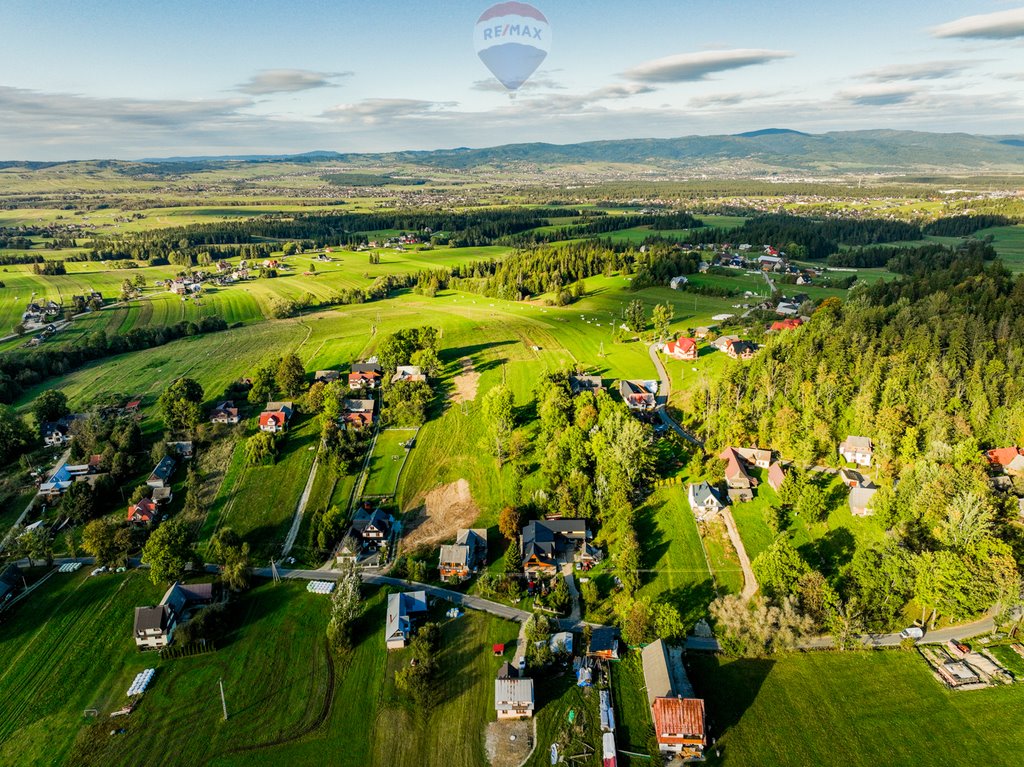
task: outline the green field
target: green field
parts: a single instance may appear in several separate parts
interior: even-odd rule
[[[11,765],[51,765],[65,761],[75,736],[85,723],[84,710],[101,708],[104,720],[110,711],[127,703],[126,692],[136,674],[156,659],[152,656],[144,657],[135,652],[131,636],[134,606],[159,602],[163,589],[152,586],[144,574],[136,572],[123,576],[87,577],[87,569],[75,574],[54,574],[0,622],[0,688],[3,692],[0,708],[0,763]]]
[[[402,444],[416,435],[416,429],[404,429],[390,428],[379,431],[369,461],[369,477],[363,490],[364,496],[391,496],[395,494],[402,469],[407,459],[408,452]]]
[[[65,760],[76,765],[247,765],[281,763],[299,766],[323,764],[323,753],[330,752],[332,765],[483,765],[483,730],[493,715],[493,679],[501,659],[492,657],[491,643],[514,643],[517,625],[478,613],[444,623],[437,705],[427,716],[415,710],[393,684],[394,671],[409,661],[406,651],[386,653],[383,641],[384,593],[370,592],[351,653],[329,662],[324,637],[329,600],[307,593],[302,583],[264,584],[239,598],[228,613],[236,626],[215,653],[173,660],[136,652],[131,637],[133,606],[156,602],[163,590],[152,586],[141,572],[89,579],[83,571],[75,575],[55,575],[0,627],[0,652],[5,658],[0,684],[5,702],[0,708],[0,762],[13,767],[54,764]],[[150,689],[132,716],[110,720],[107,714],[128,702],[124,694],[138,670],[155,666],[158,670]],[[229,721],[223,722],[217,680],[223,679],[229,712]],[[83,716],[84,709],[99,709],[96,721]],[[110,736],[113,726],[126,729],[122,735]]]
[[[276,463],[268,466],[245,467],[229,488],[222,485],[221,496],[225,498],[223,507],[217,509],[217,525],[230,527],[250,543],[254,560],[260,562],[279,552],[292,522],[298,500],[307,481],[320,440],[319,418],[297,416],[283,441]]]
[[[705,697],[710,734],[718,743],[710,752],[709,764],[841,767],[873,767],[877,765],[902,765],[920,767],[966,767],[1015,765],[1024,760],[1024,739],[1012,724],[1024,718],[1024,685],[1015,685],[976,691],[950,692],[936,681],[919,654],[910,652],[882,651],[867,653],[815,653],[784,655],[766,659],[733,660],[703,655],[691,656],[690,674],[698,695]]]

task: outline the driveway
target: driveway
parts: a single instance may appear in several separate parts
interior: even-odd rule
[[[703,441],[685,430],[669,416],[667,409],[668,400],[671,389],[671,383],[669,375],[663,363],[658,354],[657,344],[651,344],[649,348],[649,355],[660,378],[659,389],[656,398],[656,412],[664,424],[675,432],[682,438],[698,446],[703,446]]]

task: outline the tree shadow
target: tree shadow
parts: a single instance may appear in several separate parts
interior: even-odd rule
[[[750,658],[730,659],[715,655],[689,652],[686,657],[687,670],[697,696],[705,700],[706,721],[709,744],[706,752],[709,764],[722,764],[722,758],[715,756],[716,746],[725,755],[724,747],[711,745],[712,740],[718,740],[739,722],[758,697],[760,690],[775,664],[775,660]]]
[[[658,601],[670,604],[678,610],[684,625],[691,627],[708,615],[708,606],[716,598],[717,594],[713,580],[709,577],[701,581],[688,584],[670,589],[664,592],[658,597]]]
[[[826,576],[832,576],[838,573],[840,569],[851,561],[856,549],[856,541],[852,533],[846,528],[834,528],[818,539],[798,547],[798,551],[804,559],[814,565]]]

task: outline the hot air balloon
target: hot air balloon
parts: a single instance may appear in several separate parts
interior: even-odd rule
[[[536,70],[546,57],[550,48],[551,30],[546,18],[540,11],[528,4],[520,2],[501,2],[487,9],[478,19],[474,33],[474,44],[479,57],[497,79],[513,94]]]

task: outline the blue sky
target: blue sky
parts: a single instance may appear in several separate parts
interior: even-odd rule
[[[513,100],[488,72],[473,49],[473,28],[488,2],[396,2],[216,0],[155,3],[114,0],[2,0],[0,18],[5,41],[0,72],[0,159],[56,159],[329,150],[370,151],[489,145],[520,141],[572,142],[582,140],[736,132],[766,127],[788,127],[815,132],[871,127],[1020,134],[1024,112],[1024,9],[1020,0],[859,1],[832,8],[817,3],[740,0],[661,0],[637,3],[534,1],[550,22],[551,50],[542,65]]]

